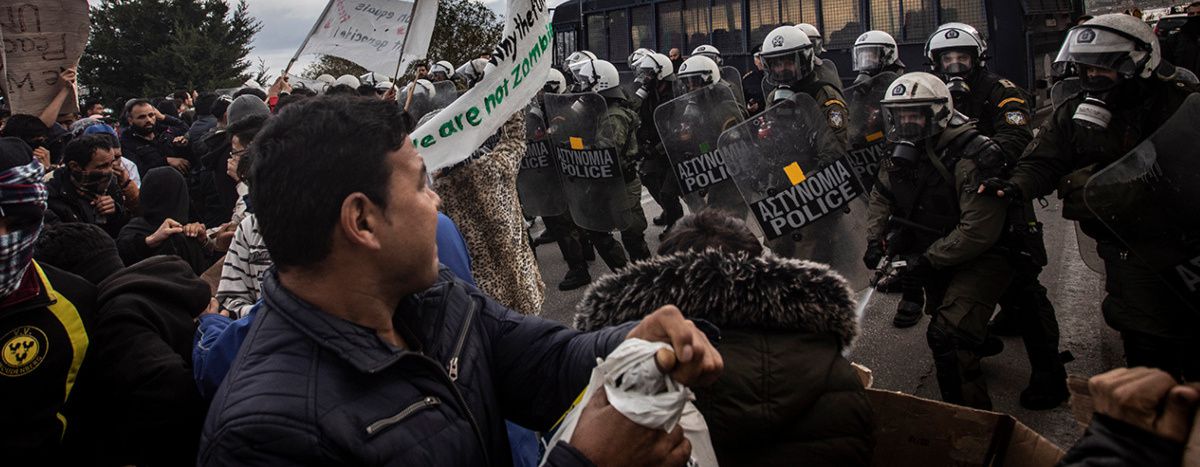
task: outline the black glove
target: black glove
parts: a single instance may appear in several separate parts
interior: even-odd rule
[[[875,270],[879,264],[880,260],[884,257],[885,253],[882,244],[878,241],[870,239],[863,257],[863,262],[867,269],[871,270]]]
[[[983,181],[980,186],[980,193],[990,196],[997,196],[1009,199],[1017,200],[1021,200],[1025,197],[1021,191],[1019,186],[1009,180],[995,177]],[[997,193],[1002,191],[1002,195]]]
[[[904,277],[923,278],[933,271],[933,267],[929,260],[925,257],[923,253],[915,253],[898,257],[897,260],[902,261],[906,263],[902,269]]]

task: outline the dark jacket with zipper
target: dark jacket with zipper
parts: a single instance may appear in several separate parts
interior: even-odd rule
[[[556,422],[587,383],[597,358],[605,356],[624,339],[632,324],[585,334],[552,322],[510,311],[443,269],[435,286],[404,300],[393,318],[409,349],[396,349],[380,340],[373,330],[328,315],[285,290],[273,270],[263,282],[263,296],[256,320],[229,373],[212,401],[201,439],[199,465],[508,465],[511,461],[504,419],[544,432]],[[563,442],[550,450],[551,465],[589,465],[577,451]]]
[[[639,318],[666,302],[677,305],[691,319],[704,319],[721,328],[719,347],[726,368],[718,381],[708,388],[695,388],[696,406],[705,417],[719,463],[723,466],[825,465],[834,466],[868,465],[871,459],[874,426],[872,409],[855,370],[842,355],[858,333],[851,292],[845,280],[825,265],[769,255],[749,258],[744,254],[729,254],[710,249],[704,252],[688,251],[639,262],[595,282],[579,304],[574,326],[584,331]]]

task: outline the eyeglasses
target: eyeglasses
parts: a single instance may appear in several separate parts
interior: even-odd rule
[[[231,150],[230,154],[231,158],[237,158],[239,159],[246,154],[249,150],[247,147],[246,149],[238,150]]]

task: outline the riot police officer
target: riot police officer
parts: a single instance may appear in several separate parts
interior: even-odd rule
[[[906,65],[900,60],[896,42],[892,36],[885,31],[873,30],[861,34],[856,40],[852,51],[853,69],[859,74],[854,83],[858,84],[884,73],[893,73],[897,76],[904,74]]]
[[[1033,258],[1027,237],[1031,232],[1019,216],[1010,216],[1007,202],[965,190],[995,171],[1000,149],[965,117],[956,111],[949,89],[940,79],[927,73],[909,73],[894,81],[883,102],[888,139],[893,149],[870,196],[869,241],[876,243],[888,238],[887,248],[905,269],[908,277],[920,282],[934,311],[926,335],[933,354],[940,392],[944,401],[986,409],[992,408],[981,368],[979,349],[987,335],[986,324],[1003,292],[1011,288],[1027,288],[1031,279],[1024,271],[1043,259]],[[1057,325],[1029,316],[1020,316],[1032,370],[1031,384],[1021,394],[1021,405],[1031,409],[1049,409],[1067,400],[1066,375],[1057,352]],[[1047,332],[1053,334],[1055,345],[1047,346]],[[879,257],[863,259],[873,268]]]
[[[832,83],[839,91],[843,90],[839,72],[835,63],[831,60],[824,59],[820,56],[827,51],[824,47],[824,39],[820,32],[814,25],[806,23],[801,23],[795,26],[807,36],[814,47],[814,68],[822,80],[828,83]]]
[[[641,122],[651,123],[641,125],[637,128],[636,135],[642,161],[640,169],[641,179],[652,197],[662,208],[661,215],[653,219],[654,224],[665,226],[669,229],[677,220],[684,216],[678,186],[663,148],[660,136],[652,124],[654,111],[661,104],[673,99],[674,70],[669,58],[665,55],[651,52],[642,56],[633,66],[636,77],[637,89],[634,97],[630,100],[636,111]]]
[[[626,96],[619,86],[619,75],[614,65],[606,60],[588,60],[571,66],[576,81],[574,92],[598,92],[607,103],[607,112],[602,118],[597,129],[597,139],[600,147],[615,148],[622,173],[625,178],[626,228],[621,229],[621,244],[617,244],[608,232],[585,231],[603,260],[614,270],[622,266],[625,259],[636,261],[649,258],[650,251],[643,235],[648,225],[641,203],[642,184],[638,177],[636,158],[639,150],[637,134],[641,121],[637,114],[625,105]]]
[[[975,120],[979,131],[993,140],[1003,149],[1007,165],[1013,165],[1032,138],[1030,106],[1023,91],[1010,81],[986,69],[987,45],[974,27],[961,23],[948,23],[939,27],[927,40],[925,51],[935,73],[946,82],[954,98],[957,111]],[[1042,315],[1055,313],[1044,288],[1040,284],[1033,290],[1034,296],[1019,296],[1012,291],[1001,300],[1001,309],[991,327],[993,333],[1001,335],[1018,335],[1020,324],[1011,319],[1010,309],[1016,306],[1031,306],[1039,308]],[[1036,214],[1031,213],[1029,222],[1036,223]]]
[[[1165,230],[1157,225],[1174,221],[1160,214],[1131,225],[1105,225],[1115,219],[1096,216],[1084,195],[1088,180],[1145,141],[1169,120],[1197,88],[1158,72],[1163,65],[1157,38],[1149,26],[1136,18],[1116,13],[1094,17],[1070,31],[1053,65],[1057,72],[1074,66],[1084,90],[1060,105],[1045,123],[1008,178],[987,179],[979,191],[1019,200],[1031,200],[1057,191],[1063,202],[1062,217],[1078,221],[1083,231],[1097,241],[1097,251],[1105,266],[1107,295],[1101,305],[1105,321],[1122,335],[1127,366],[1155,366],[1190,381],[1200,376],[1200,315],[1168,285],[1137,251],[1147,245],[1165,244],[1175,239],[1155,238]]]
[[[718,67],[722,65],[723,59],[720,51],[714,46],[706,44],[697,47],[692,51],[691,56],[703,56],[712,60]]]
[[[760,55],[766,67],[767,80],[776,87],[767,98],[771,104],[800,92],[811,96],[820,107],[836,140],[833,144],[840,145],[839,152],[846,153],[848,137],[847,135],[848,113],[838,82],[831,82],[821,73],[815,72],[816,61],[814,45],[805,33],[793,26],[782,26],[771,31],[765,38]]]

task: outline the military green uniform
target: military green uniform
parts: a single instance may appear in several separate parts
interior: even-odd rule
[[[1062,212],[1065,218],[1079,221],[1083,231],[1097,241],[1097,252],[1104,261],[1106,272],[1105,288],[1107,293],[1102,308],[1106,323],[1122,334],[1127,366],[1153,366],[1193,381],[1200,377],[1200,318],[1158,279],[1156,273],[1142,263],[1102,224],[1091,215],[1083,200],[1084,185],[1092,174],[1119,159],[1152,134],[1175,112],[1189,94],[1197,90],[1191,86],[1181,83],[1139,79],[1125,83],[1110,93],[1114,97],[1107,102],[1112,118],[1107,130],[1086,130],[1074,123],[1072,118],[1084,97],[1082,93],[1066,100],[1043,125],[1013,171],[1011,181],[1017,185],[1026,199],[1041,197],[1056,191],[1063,202]],[[1153,225],[1130,226],[1133,233],[1142,230],[1153,233]],[[1136,234],[1124,240],[1138,242]]]
[[[609,102],[608,110],[600,124],[597,134],[599,147],[616,148],[622,173],[625,178],[627,209],[625,214],[628,227],[621,231],[621,242],[624,246],[624,253],[608,233],[588,231],[588,235],[607,264],[614,266],[610,259],[614,261],[628,253],[628,259],[635,261],[651,257],[643,234],[648,226],[641,202],[642,185],[638,177],[637,158],[639,147],[635,134],[641,123],[636,113],[620,103],[606,98]]]
[[[819,78],[823,81],[834,86],[839,92],[843,90],[841,79],[836,64],[831,60],[820,58],[816,59],[815,69]]]
[[[916,278],[924,288],[933,315],[927,333],[927,340],[933,353],[940,390],[944,401],[986,409],[992,408],[976,350],[986,337],[988,320],[1004,292],[1023,278],[1021,252],[1026,250],[1024,232],[1014,225],[1007,201],[975,193],[985,171],[973,156],[965,154],[958,136],[972,129],[971,124],[956,120],[926,150],[926,157],[911,166],[900,166],[887,159],[880,172],[879,180],[869,197],[868,239],[879,241],[890,231],[894,231],[888,250],[894,254],[920,253],[934,269]],[[918,228],[888,220],[893,217],[924,227]],[[1054,375],[1066,379],[1060,363]],[[1047,350],[1036,346],[1033,351],[1044,354]],[[1056,355],[1056,348],[1048,350]]]

